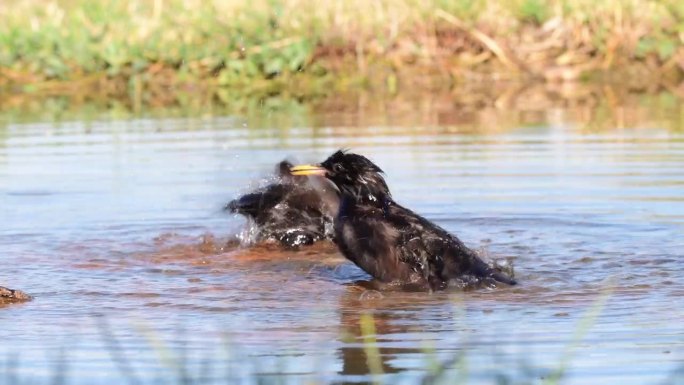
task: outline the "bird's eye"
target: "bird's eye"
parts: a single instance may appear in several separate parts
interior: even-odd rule
[[[337,173],[338,173],[342,172],[344,168],[343,167],[341,164],[337,163],[336,162],[333,166],[333,171]]]

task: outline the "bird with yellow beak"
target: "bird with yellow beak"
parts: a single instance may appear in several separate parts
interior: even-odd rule
[[[383,284],[419,286],[427,290],[441,290],[452,284],[464,285],[485,282],[515,285],[515,280],[484,261],[455,236],[419,215],[395,202],[385,181],[382,169],[362,155],[341,151],[337,151],[320,164],[292,166],[290,173],[297,176],[311,175],[324,176],[336,186],[340,195],[339,209],[334,218],[334,240],[343,255]]]

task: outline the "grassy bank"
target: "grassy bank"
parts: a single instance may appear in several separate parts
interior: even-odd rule
[[[220,1],[182,0],[5,0],[0,5],[0,83],[23,88],[81,88],[86,84],[112,88],[138,89],[153,85],[205,84],[279,92],[284,87],[309,91],[347,88],[351,85],[380,85],[390,90],[407,83],[406,78],[441,86],[469,79],[506,78],[537,78],[551,80],[569,80],[600,76],[679,82],[684,76],[684,3],[678,0],[610,0],[598,2],[587,0],[485,0],[481,1],[409,0],[335,1],[287,0]]]

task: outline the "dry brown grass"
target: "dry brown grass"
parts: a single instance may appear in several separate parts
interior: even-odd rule
[[[468,79],[535,78],[550,80],[573,80],[597,74],[607,77],[646,77],[678,82],[684,75],[684,7],[679,0],[612,0],[597,2],[586,0],[494,0],[449,2],[441,0],[359,0],[337,1],[290,0],[256,0],[248,2],[233,0],[106,0],[95,2],[84,0],[11,0],[0,3],[0,82],[43,85],[47,81],[84,80],[91,82],[123,80],[127,87],[136,87],[135,82],[173,84],[203,80],[233,87],[263,85],[264,81],[306,76],[319,78],[332,75],[336,78],[372,79],[380,76],[387,87],[396,87],[398,75],[431,76],[441,84]]]

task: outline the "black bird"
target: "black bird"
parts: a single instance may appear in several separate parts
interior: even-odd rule
[[[283,246],[294,247],[312,244],[317,241],[332,238],[332,222],[337,210],[339,201],[336,191],[325,178],[318,177],[310,178],[303,176],[292,176],[289,171],[293,165],[285,160],[277,164],[276,171],[279,179],[274,183],[235,199],[225,206],[226,210],[244,215],[253,220],[256,226],[256,241],[279,241]]]
[[[464,283],[475,281],[492,280],[512,285],[516,284],[515,280],[490,266],[456,237],[408,209],[396,203],[393,199],[379,167],[362,155],[337,151],[318,166],[302,165],[291,168],[292,175],[324,175],[334,183],[340,191],[341,199],[339,210],[334,220],[335,241],[343,255],[369,274],[381,282],[395,284],[416,284],[420,287],[434,290],[445,289],[451,280],[459,280]]]

